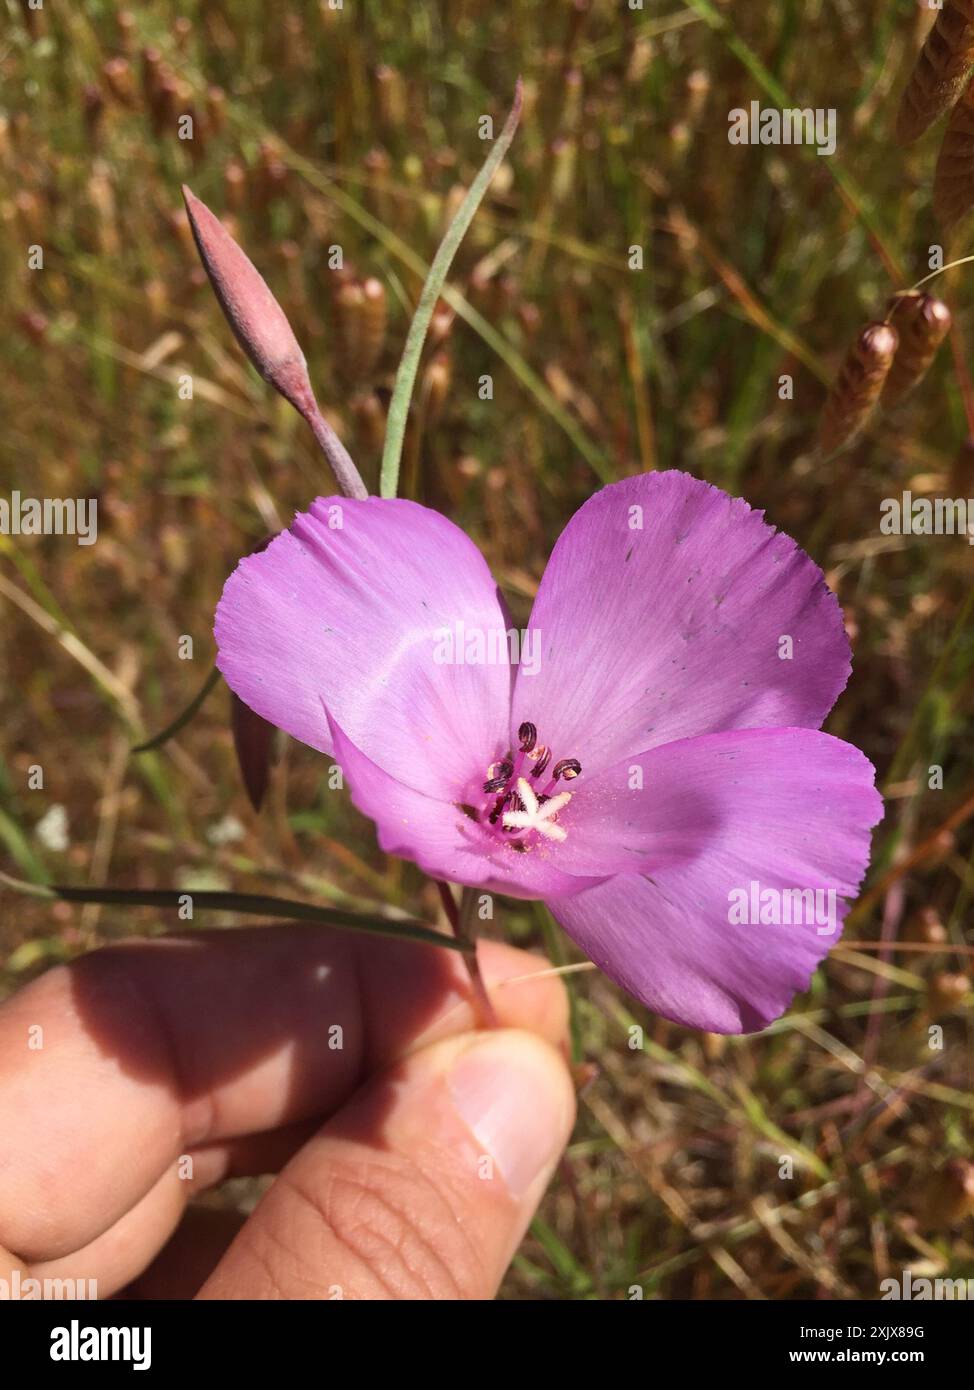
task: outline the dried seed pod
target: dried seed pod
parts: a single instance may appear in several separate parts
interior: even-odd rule
[[[226,94],[222,87],[211,85],[207,88],[206,99],[206,111],[211,130],[216,133],[221,132],[226,122]]]
[[[936,909],[930,906],[924,906],[909,919],[904,934],[907,940],[920,942],[932,945],[940,945],[948,942],[948,934]]]
[[[386,421],[386,414],[380,399],[375,390],[353,397],[351,404],[359,437],[368,448],[377,451],[381,449],[385,437]]]
[[[883,389],[882,404],[887,407],[895,405],[906,396],[928,371],[939,347],[950,330],[952,320],[950,311],[944,302],[922,292],[911,290],[894,295],[889,302],[888,313],[899,335],[899,345]]]
[[[344,376],[350,381],[355,381],[359,375],[363,321],[365,313],[365,299],[362,284],[355,278],[336,278],[333,297],[336,319],[337,337],[342,349],[338,364]]]
[[[152,45],[142,48],[141,57],[141,78],[143,95],[146,105],[151,107],[156,100],[164,68],[161,51]]]
[[[17,325],[30,341],[36,344],[43,341],[47,333],[50,321],[46,315],[39,311],[22,311],[16,317],[15,321]]]
[[[438,421],[449,394],[452,376],[452,368],[450,358],[447,352],[441,350],[432,357],[425,371],[422,384],[422,393],[425,404],[427,425],[434,426]]]
[[[120,48],[129,55],[133,52],[138,30],[136,18],[130,11],[119,11],[116,16]]]
[[[928,1227],[937,1230],[949,1229],[964,1221],[974,1210],[974,1164],[962,1158],[953,1158],[928,1180],[923,1189],[923,1218]]]
[[[99,87],[92,83],[84,85],[82,94],[84,122],[86,131],[90,139],[94,140],[97,134],[104,108],[105,102],[104,97]]]
[[[432,315],[428,332],[428,340],[431,346],[435,348],[443,344],[451,333],[455,319],[455,310],[441,299],[437,304]]]
[[[950,116],[935,168],[933,191],[933,208],[938,221],[947,229],[961,219],[974,205],[974,81],[967,88]]]
[[[376,100],[380,122],[389,129],[398,132],[406,126],[409,114],[409,104],[407,87],[401,72],[387,64],[382,63],[376,68],[374,73]]]
[[[383,285],[373,277],[361,282],[347,266],[346,272],[336,274],[333,292],[333,299],[338,335],[341,346],[340,369],[348,382],[358,382],[369,377],[381,352],[385,336],[386,310],[386,297]]]
[[[962,1004],[971,988],[971,982],[967,975],[959,972],[940,971],[928,981],[927,1006],[931,1018],[937,1018],[951,1012]]]
[[[136,106],[136,89],[131,67],[124,57],[116,57],[104,62],[101,71],[105,82],[114,97],[124,106],[131,107]]]
[[[386,326],[386,292],[382,283],[376,277],[369,277],[363,284],[362,342],[363,374],[371,373],[381,353],[385,338]]]
[[[829,454],[851,440],[863,426],[879,398],[897,348],[898,336],[896,329],[887,323],[878,322],[867,325],[848,354],[826,402],[820,422],[819,440],[822,451]]]
[[[226,163],[223,173],[224,192],[227,205],[236,213],[243,207],[246,195],[247,179],[247,173],[245,165],[237,157],[231,157]]]
[[[909,143],[916,139],[956,101],[963,87],[974,60],[974,0],[946,0],[918,56],[899,106],[896,123],[896,138],[902,143]]]

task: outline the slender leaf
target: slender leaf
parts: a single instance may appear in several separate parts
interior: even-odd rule
[[[220,673],[215,665],[208,675],[203,685],[190,702],[172,722],[149,740],[131,749],[132,753],[145,753],[156,749],[163,745],[190,723],[220,679]]]
[[[0,884],[18,893],[54,900],[105,905],[143,906],[162,908],[183,906],[189,898],[194,909],[230,911],[294,921],[304,921],[336,928],[392,937],[467,952],[473,948],[450,936],[433,930],[415,919],[387,920],[366,914],[314,905],[268,895],[243,894],[234,891],[148,890],[30,884],[0,872]]]

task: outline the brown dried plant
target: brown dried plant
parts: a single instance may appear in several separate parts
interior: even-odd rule
[[[829,455],[854,438],[861,430],[880,397],[896,353],[899,339],[897,331],[890,323],[875,322],[867,325],[861,332],[846,358],[824,406],[820,424],[819,439],[821,450]]]
[[[914,141],[956,101],[974,64],[974,0],[946,0],[918,56],[901,99],[896,120],[896,137],[902,144]]]
[[[888,407],[896,405],[916,386],[929,369],[940,346],[951,329],[952,318],[949,308],[942,300],[917,290],[907,290],[894,295],[888,305],[888,320],[894,320],[899,337],[899,344],[882,392],[882,404]]]

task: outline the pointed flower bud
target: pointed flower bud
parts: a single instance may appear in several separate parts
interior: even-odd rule
[[[218,300],[239,343],[260,374],[307,420],[345,495],[362,498],[368,495],[354,462],[320,412],[309,379],[305,358],[281,306],[252,262],[213,213],[184,184],[183,195],[195,243]]]
[[[314,408],[314,398],[307,371],[305,358],[283,310],[255,266],[218,219],[185,185],[183,195],[197,248],[219,302],[239,343],[259,373],[303,414]]]

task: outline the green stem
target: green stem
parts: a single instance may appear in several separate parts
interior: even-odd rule
[[[157,749],[179,732],[192,720],[220,679],[220,673],[215,665],[208,675],[203,685],[191,701],[175,719],[160,732],[147,741],[132,748],[131,753],[144,753]]]
[[[474,1000],[474,1006],[479,1025],[486,1028],[498,1027],[498,1021],[487,991],[476,954],[477,914],[479,889],[464,887],[462,891],[456,935],[456,943],[465,953],[465,962],[470,977]]]
[[[390,403],[381,469],[380,492],[382,497],[396,497],[402,450],[410,403],[426,334],[453,259],[497,169],[509,148],[516,130],[522,107],[522,83],[520,77],[516,85],[514,102],[505,124],[488,157],[451,222],[431,265],[409,328]]]

